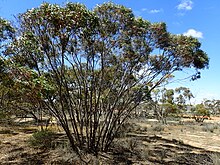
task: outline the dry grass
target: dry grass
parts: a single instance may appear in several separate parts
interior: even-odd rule
[[[214,153],[210,154],[210,157],[213,163],[213,165],[220,165],[220,154],[218,153]]]
[[[153,131],[160,132],[164,131],[165,128],[164,125],[158,123],[158,124],[151,125],[152,132]]]
[[[212,164],[216,164],[220,163],[219,156],[220,151],[219,126],[217,123],[206,123],[199,124],[192,121],[184,121],[179,124],[178,122],[170,122],[167,126],[162,125],[155,121],[143,121],[134,120],[124,126],[123,131],[114,142],[109,153],[101,153],[97,156],[95,156],[85,153],[80,158],[72,151],[64,134],[60,134],[52,143],[53,147],[47,149],[47,150],[39,148],[35,149],[28,145],[28,140],[32,135],[34,133],[39,130],[39,127],[33,126],[22,126],[0,127],[0,162],[12,164],[96,164],[103,164],[107,165],[116,164],[144,164],[148,165],[167,164],[171,165],[178,164],[202,164],[207,165]],[[48,127],[48,130],[58,132],[56,126]]]

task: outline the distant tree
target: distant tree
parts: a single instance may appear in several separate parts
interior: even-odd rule
[[[160,89],[157,89],[153,90],[152,95],[152,99],[151,104],[153,111],[154,109],[154,113],[156,116],[157,120],[164,124],[168,123],[167,122],[166,118],[167,118],[169,114],[176,114],[178,110],[176,104],[174,102],[174,91],[173,89],[169,89],[164,88]]]
[[[205,120],[203,119],[208,119],[210,117],[210,113],[208,109],[203,105],[205,104],[200,103],[202,104],[198,104],[195,106],[194,113],[194,119],[198,122],[202,122]]]
[[[21,99],[27,100],[28,103],[32,104],[28,98],[34,99],[33,105],[38,102],[48,109],[57,118],[64,130],[70,142],[72,148],[79,153],[79,150],[86,148],[88,152],[92,152],[96,154],[100,151],[107,151],[123,123],[126,121],[136,107],[144,100],[148,99],[152,91],[170,77],[174,72],[181,71],[186,68],[195,69],[195,73],[190,77],[194,80],[201,77],[199,70],[208,67],[209,60],[205,52],[200,49],[201,44],[196,38],[179,35],[174,35],[167,32],[165,23],[151,23],[141,18],[136,18],[131,10],[119,5],[108,3],[98,6],[93,10],[88,10],[85,6],[80,4],[68,3],[63,7],[46,3],[43,3],[40,7],[29,10],[19,16],[19,27],[17,36],[9,46],[5,53],[12,62],[10,68],[10,74],[11,78],[14,82],[13,88],[20,92]],[[16,88],[16,84],[22,88]]]
[[[175,89],[175,93],[177,94],[175,101],[177,105],[179,110],[185,112],[187,109],[187,101],[189,106],[191,103],[190,104],[190,100],[195,97],[193,95],[189,88],[184,87],[180,87]]]
[[[213,100],[214,104],[214,112],[211,113],[214,115],[219,115],[220,113],[220,100]]]
[[[220,113],[220,100],[214,100],[216,99],[210,100],[205,99],[203,103],[204,105],[209,111],[212,115],[216,115]]]
[[[173,104],[174,102],[174,90],[172,89],[168,89],[164,88],[161,92],[162,92],[162,96],[161,101],[162,103],[166,103]]]
[[[161,108],[160,104],[162,103],[160,103],[161,97],[161,90],[157,88],[157,89],[152,90],[151,94],[151,98],[152,98],[147,104],[146,108],[148,108],[148,111],[153,111],[153,112],[156,117],[156,118],[158,121],[164,123],[162,124],[166,124],[166,116],[165,111]]]

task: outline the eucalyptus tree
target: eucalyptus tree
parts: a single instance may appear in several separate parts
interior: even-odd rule
[[[208,67],[209,60],[206,53],[200,49],[201,44],[196,38],[179,35],[175,35],[167,32],[165,23],[152,23],[141,18],[136,18],[130,9],[123,6],[110,3],[106,3],[89,10],[83,4],[67,3],[65,6],[43,3],[40,7],[34,8],[18,16],[19,24],[18,35],[7,49],[6,53],[15,65],[11,69],[17,74],[11,74],[12,79],[19,85],[23,85],[23,89],[22,97],[33,96],[35,101],[39,101],[44,104],[57,119],[60,123],[66,133],[72,147],[76,151],[86,148],[90,152],[107,151],[121,126],[127,119],[138,105],[144,100],[149,99],[151,91],[160,85],[174,73],[187,68],[196,69],[191,78],[194,80],[200,77],[200,70]]]
[[[218,115],[220,111],[220,100],[214,100],[216,99],[211,100],[205,99],[203,103],[204,105],[209,111],[212,115]]]
[[[7,61],[4,57],[5,50],[7,46],[12,40],[13,39],[15,34],[15,30],[10,23],[10,22],[2,18],[0,18],[0,85],[1,85],[8,81],[3,81],[6,80],[7,80],[7,75],[8,70],[7,66],[8,62]]]
[[[220,100],[214,100],[216,99],[212,100],[212,101],[214,104],[214,109],[211,110],[212,114],[215,115],[219,115],[220,113]]]
[[[160,88],[153,90],[151,95],[152,99],[151,102],[150,102],[154,111],[154,113],[156,116],[157,120],[163,124],[166,124],[167,122],[167,118],[169,114],[173,114],[177,113],[178,110],[176,104],[174,102],[174,90],[172,89],[167,89],[165,88],[159,89]]]
[[[11,25],[10,22],[2,18],[0,18],[0,118],[3,119],[9,117],[10,110],[8,107],[9,99],[8,101],[10,90],[11,89],[5,86],[6,84],[10,84],[10,82],[8,79],[8,69],[7,65],[9,62],[5,59],[4,55],[3,55],[7,46],[12,40],[14,38],[15,30]]]
[[[195,97],[193,95],[189,88],[183,87],[178,87],[180,88],[176,88],[175,91],[177,95],[176,99],[175,101],[177,105],[180,110],[185,111],[187,110],[187,102],[189,106],[190,104],[191,106],[190,100]]]

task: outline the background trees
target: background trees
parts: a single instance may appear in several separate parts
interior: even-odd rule
[[[5,53],[11,62],[9,66],[10,79],[13,80],[13,88],[20,96],[21,102],[39,106],[49,110],[60,123],[66,133],[72,147],[77,152],[82,149],[95,153],[99,151],[107,151],[114,138],[122,124],[126,121],[133,111],[142,101],[150,98],[150,93],[157,87],[167,80],[174,72],[189,68],[195,69],[195,73],[190,77],[194,80],[200,77],[200,70],[208,67],[208,58],[205,52],[200,49],[201,44],[197,39],[180,35],[174,35],[166,31],[166,23],[157,23],[153,24],[141,18],[135,18],[131,10],[119,5],[108,3],[98,6],[92,10],[88,10],[84,5],[71,3],[62,6],[45,3],[39,7],[29,10],[18,17],[20,27],[17,30],[17,35],[7,48]],[[166,98],[168,103],[171,104],[173,100],[173,91],[167,91]]]
[[[187,106],[191,105],[190,99],[191,101],[192,97],[193,99],[194,97],[192,93],[189,88],[183,87],[178,87],[180,88],[176,88],[175,91],[177,94],[176,100],[175,101],[177,105],[179,110],[183,112],[186,112],[187,110]]]
[[[220,100],[218,100],[212,99],[214,100],[205,99],[203,103],[205,107],[209,110],[210,114],[215,115],[219,115],[220,109]]]
[[[157,119],[164,124],[166,124],[166,120],[167,116],[171,115],[175,115],[177,116],[182,114],[185,113],[191,109],[191,106],[190,99],[194,97],[189,88],[183,87],[179,87],[175,89],[158,88],[152,91],[151,95],[152,101],[151,99],[152,106],[148,107],[149,111],[153,109],[154,113],[155,114]]]

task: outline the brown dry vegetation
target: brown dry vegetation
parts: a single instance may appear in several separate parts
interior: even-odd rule
[[[138,165],[161,164],[173,165],[180,164],[187,164],[191,165],[202,164],[206,165],[217,164],[220,162],[220,124],[218,123],[219,119],[211,120],[207,120],[203,123],[197,123],[192,120],[169,122],[168,125],[160,125],[157,121],[141,120],[134,119],[124,127],[114,142],[109,153],[101,153],[97,157],[83,153],[81,159],[75,154],[70,151],[68,144],[64,143],[66,140],[65,136],[61,131],[54,136],[53,146],[49,148],[35,148],[29,144],[29,140],[32,134],[38,130],[39,128],[33,125],[27,124],[28,125],[15,124],[8,126],[0,126],[0,164],[33,164],[95,164],[116,164],[125,165],[134,164]],[[124,131],[126,127],[127,132]]]

